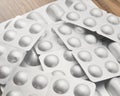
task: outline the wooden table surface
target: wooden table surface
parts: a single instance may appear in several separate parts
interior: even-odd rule
[[[7,20],[14,17],[18,15],[21,15],[25,13],[30,11],[31,10],[35,9],[48,3],[53,1],[55,0],[0,0],[0,22]],[[111,12],[119,16],[120,16],[120,0],[93,0],[99,7],[104,9],[108,11],[109,12]]]

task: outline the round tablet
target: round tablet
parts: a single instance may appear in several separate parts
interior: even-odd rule
[[[23,85],[27,82],[28,78],[27,73],[22,71],[20,72],[19,72],[15,75],[13,80],[16,85]]]
[[[83,11],[87,10],[87,8],[85,4],[81,3],[78,3],[74,5],[74,9],[78,11]]]
[[[77,78],[81,77],[85,75],[82,69],[79,65],[76,64],[72,66],[70,70],[71,74],[75,77]]]
[[[17,19],[14,25],[15,28],[23,28],[27,26],[27,22],[23,19],[19,19],[18,21]]]
[[[88,72],[93,76],[97,78],[102,76],[103,74],[102,70],[99,66],[95,65],[90,65],[88,68]]]
[[[48,81],[47,77],[46,77],[42,75],[37,75],[39,76],[34,77],[32,83],[33,87],[37,89],[43,89],[47,86],[48,82]]]
[[[80,34],[84,34],[86,31],[84,28],[80,27],[75,27],[74,31],[75,29],[75,33],[76,32]]]
[[[5,66],[0,66],[0,78],[3,79],[7,77],[8,77],[9,73],[10,75],[11,69],[9,67]]]
[[[3,37],[4,40],[9,42],[15,39],[17,35],[17,32],[16,32],[12,30],[7,30],[9,31],[6,31]]]
[[[114,25],[119,24],[119,18],[118,17],[114,15],[111,15],[107,17],[108,22],[112,24],[116,24]]]
[[[78,55],[79,59],[85,62],[91,61],[92,59],[92,58],[91,54],[87,51],[83,51],[85,50],[81,51],[78,53]]]
[[[78,38],[74,37],[72,37],[67,40],[67,41],[70,46],[75,48],[76,47],[80,47],[81,46],[81,42]]]
[[[105,48],[101,47],[95,49],[95,53],[98,57],[103,58],[109,57],[108,56],[108,52]]]
[[[14,90],[9,92],[8,92],[6,96],[22,96],[24,95],[20,92],[16,90]]]
[[[90,44],[94,44],[97,43],[97,40],[95,36],[91,34],[87,34],[89,35],[85,35],[85,41]]]
[[[108,25],[103,25],[101,28],[101,30],[104,34],[109,35],[110,35],[114,33],[114,30],[112,26]]]
[[[69,61],[74,61],[74,58],[71,51],[67,50],[65,50],[64,54],[64,58]]]
[[[83,22],[86,26],[91,27],[95,27],[97,25],[96,21],[92,18],[86,18],[86,20],[85,18]]]
[[[53,54],[49,54],[51,55],[47,55],[44,59],[44,62],[47,67],[53,67],[57,66],[59,62],[59,58],[55,55]]]
[[[19,41],[19,45],[22,47],[28,47],[32,42],[32,38],[29,36],[25,36],[21,37],[21,39]]]
[[[15,50],[11,51],[8,55],[7,60],[11,63],[17,63],[23,56],[23,54],[18,51]]]
[[[74,95],[77,96],[90,96],[90,92],[91,94],[90,89],[87,85],[81,84],[77,85],[74,89]]]
[[[70,35],[72,33],[72,29],[67,25],[61,25],[58,29],[61,34],[66,35]]]
[[[53,71],[52,74],[53,76],[57,76],[61,75],[64,76],[66,74],[64,72],[60,70],[55,70],[57,71]]]
[[[108,71],[112,73],[117,73],[119,71],[119,67],[118,64],[112,61],[109,61],[105,63],[105,66]]]
[[[70,86],[69,85],[68,81],[67,81],[63,79],[60,79],[56,81],[55,82],[53,85],[53,89],[56,93],[61,94],[62,94],[66,93],[69,89]]]
[[[30,33],[35,34],[40,33],[42,29],[42,26],[40,24],[36,23],[37,24],[33,24],[30,28]]]
[[[76,21],[76,20],[80,19],[80,17],[78,13],[74,12],[69,12],[66,17],[70,20],[72,21]]]
[[[53,46],[51,42],[49,41],[40,41],[38,44],[38,49],[42,51],[46,51],[50,50]]]
[[[101,10],[97,8],[93,8],[90,12],[91,15],[95,17],[101,17],[103,15],[102,10]]]

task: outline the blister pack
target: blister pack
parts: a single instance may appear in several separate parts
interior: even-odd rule
[[[96,96],[111,96],[108,92],[105,87],[106,82],[101,82],[96,84],[96,89],[99,95]]]
[[[113,78],[106,83],[106,89],[110,95],[111,96],[120,96],[120,78],[116,78],[118,77],[114,78]]]
[[[100,42],[99,41],[100,37],[96,36],[98,35],[93,32],[87,30],[81,27],[76,26],[68,23],[60,22],[61,23],[57,23],[53,28],[53,29],[56,33],[61,39],[69,50],[75,50],[81,48],[83,46],[89,47],[90,46],[95,46],[99,45]]]
[[[55,74],[59,73],[66,76],[71,77],[73,79],[77,79],[79,80],[80,78],[87,79],[86,75],[85,74],[78,63],[77,63],[72,55],[71,51],[69,51],[66,49],[62,49],[60,50],[59,50],[47,53],[40,56],[40,58],[39,58],[44,71],[47,72],[53,73],[51,74],[53,75],[57,75]]]
[[[51,82],[48,92],[46,96],[94,96],[96,86],[95,85],[95,84],[86,80],[82,79],[79,80],[70,78],[71,77],[63,76],[54,76]]]
[[[88,77],[91,81],[96,82],[102,81],[113,77],[118,76],[120,75],[120,65],[115,58],[109,51],[105,46],[101,45],[97,46],[94,46],[90,47],[89,45],[89,48],[84,46],[84,47],[79,48],[78,50],[74,50],[73,53],[73,55],[79,63],[85,72]]]
[[[36,53],[38,54],[42,54],[53,51],[57,50],[62,49],[65,47],[61,40],[56,34],[57,33],[54,33],[52,29],[49,27],[47,28],[46,29],[44,36],[39,39],[35,46]]]
[[[65,3],[62,2],[62,0],[57,0],[59,1],[55,1],[43,6],[28,13],[22,16],[25,17],[28,19],[37,21],[41,23],[45,23],[50,25],[55,23],[57,21],[61,20],[61,18],[65,12],[67,9],[68,11],[68,8]]]
[[[76,2],[69,8],[71,9],[67,11],[62,18],[64,21],[75,24],[76,25],[83,27],[91,31],[95,31],[99,34],[114,41],[119,42],[120,42],[119,25],[120,27],[120,18],[110,13],[107,13],[107,12],[103,10],[98,8],[90,7],[88,4],[81,1],[82,2]]]
[[[16,47],[20,49],[22,49],[26,51],[29,51],[40,37],[40,35],[41,37],[45,29],[45,26],[38,23],[37,22],[28,20],[21,17],[19,18],[18,18],[12,21],[10,25],[7,28],[0,36],[0,41],[11,46]]]
[[[37,70],[33,68],[27,68],[17,67],[15,72],[12,75],[9,82],[7,84],[5,88],[2,96],[37,96],[41,95],[42,96],[46,96],[46,94],[48,90],[48,86],[51,86],[48,84],[50,84],[52,77],[50,74],[43,72],[39,70]]]
[[[1,42],[0,43],[0,63],[1,61],[0,68],[0,84],[5,84],[8,80],[11,74],[15,68],[16,66],[20,65],[20,64],[24,58],[24,57],[26,53],[26,52],[17,48],[13,47],[12,47]]]

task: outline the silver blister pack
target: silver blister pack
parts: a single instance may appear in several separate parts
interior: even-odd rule
[[[46,96],[94,96],[96,86],[95,85],[95,84],[86,80],[82,79],[79,80],[70,78],[71,77],[63,76],[54,76],[51,82],[48,92]]]
[[[1,61],[0,68],[0,84],[5,84],[8,80],[10,76],[13,72],[13,71],[16,67],[17,66],[21,64],[22,60],[23,60],[26,53],[26,52],[17,48],[13,47],[12,47],[1,42],[0,43],[0,63]]]
[[[120,65],[115,58],[109,51],[105,46],[101,45],[97,46],[92,47],[94,46],[90,47],[90,45],[88,49],[88,47],[82,47],[77,50],[75,50],[73,51],[73,55],[79,63],[85,72],[88,77],[91,81],[96,82],[102,81],[113,77],[118,76],[120,75]]]
[[[66,3],[64,3],[60,0],[59,1],[55,1],[43,6],[28,13],[22,16],[24,17],[31,20],[34,20],[41,23],[48,24],[51,26],[51,24],[55,24],[54,23],[61,20],[61,18],[65,12],[67,9],[68,11],[68,7],[64,4]]]
[[[25,19],[21,17],[18,18],[12,21],[10,25],[7,28],[0,36],[0,41],[11,46],[16,47],[20,49],[22,49],[26,51],[29,51],[40,37],[40,35],[41,37],[45,29],[45,26],[34,21],[32,21]]]
[[[57,33],[54,33],[52,29],[49,27],[45,29],[47,30],[43,33],[45,33],[44,36],[39,39],[35,46],[36,53],[38,54],[42,54],[53,51],[61,49],[65,47],[61,40],[56,34]]]
[[[111,96],[106,89],[105,84],[106,84],[106,80],[105,82],[101,82],[96,84],[96,91],[97,91],[99,95],[97,96]]]
[[[50,74],[43,72],[38,69],[31,68],[27,68],[17,67],[15,72],[12,75],[9,82],[7,84],[2,95],[3,96],[37,96],[41,95],[42,96],[46,96],[47,90],[48,92],[48,86],[49,88],[52,77]]]
[[[80,78],[87,79],[87,78],[85,74],[79,64],[77,63],[72,55],[71,51],[70,51],[66,49],[62,49],[60,50],[59,50],[51,52],[41,55],[39,59],[40,59],[42,67],[43,67],[43,71],[52,73],[53,76],[57,75],[59,72],[59,74],[67,76],[72,78],[73,79],[77,79],[79,80]]]
[[[70,10],[66,12],[62,18],[64,21],[69,22],[74,24],[85,28],[90,30],[91,31],[95,31],[99,34],[114,41],[119,42],[120,42],[119,25],[120,27],[120,19],[119,17],[114,15],[103,10],[98,8],[90,7],[86,4],[88,3],[79,2],[77,2],[73,4],[70,8]]]
[[[75,50],[81,48],[83,46],[89,47],[90,46],[98,46],[100,42],[100,38],[93,32],[87,30],[81,27],[76,26],[74,25],[70,25],[69,23],[59,22],[61,23],[57,23],[53,28],[53,29],[56,33],[61,39],[69,50]]]

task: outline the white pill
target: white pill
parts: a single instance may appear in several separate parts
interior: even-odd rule
[[[118,64],[112,61],[109,61],[105,63],[105,66],[108,71],[112,73],[117,73],[119,71],[119,67]]]
[[[74,9],[78,11],[83,11],[87,10],[87,8],[85,4],[81,3],[78,3],[74,5]]]
[[[52,19],[56,21],[60,20],[64,13],[64,9],[58,4],[52,4],[48,6],[46,12],[47,10],[47,13]]]
[[[53,89],[56,93],[61,94],[62,94],[66,93],[69,89],[70,86],[69,85],[68,81],[67,81],[63,79],[60,79],[56,81],[55,82],[53,85]]]
[[[90,65],[88,68],[88,72],[93,76],[97,78],[102,76],[103,74],[103,73],[100,67],[96,65]]]
[[[100,47],[95,49],[95,53],[98,57],[103,58],[107,58],[108,56],[108,52],[104,47]]]
[[[67,25],[61,25],[58,29],[61,34],[66,35],[70,35],[72,33],[72,29]]]
[[[6,31],[3,37],[4,40],[9,42],[15,39],[17,35],[17,32],[16,32],[12,30],[7,30],[9,31]]]
[[[40,33],[42,29],[42,26],[40,24],[36,23],[36,24],[31,25],[30,29],[30,33],[35,34]]]
[[[20,92],[15,90],[8,92],[6,96],[22,96],[24,95]]]
[[[91,54],[87,51],[80,51],[78,54],[79,59],[85,62],[91,61],[92,59],[92,58]]]
[[[15,75],[13,80],[16,85],[20,85],[20,86],[25,84],[26,83],[28,79],[27,74],[28,73],[22,71],[20,72],[19,72]]]
[[[71,51],[67,50],[65,50],[64,54],[64,58],[69,61],[74,61],[75,60],[73,56]]]
[[[59,61],[59,59],[56,55],[52,54],[51,55],[47,55],[44,59],[44,62],[47,67],[54,67],[58,65]]]
[[[3,79],[7,77],[8,77],[9,73],[10,75],[11,69],[9,67],[5,66],[0,66],[0,78]]]
[[[97,40],[95,36],[91,34],[87,34],[89,35],[85,35],[85,39],[87,43],[92,44],[98,43],[97,42]]]
[[[97,8],[93,8],[90,12],[91,15],[95,17],[101,17],[103,14],[101,10]]]
[[[16,20],[15,24],[14,25],[15,28],[23,28],[27,26],[27,21],[26,23],[24,19],[19,19],[21,20]]]
[[[81,46],[81,42],[78,38],[74,37],[72,37],[67,40],[67,41],[70,46],[75,48],[76,46],[76,48]]]
[[[90,89],[87,85],[81,84],[77,85],[74,89],[74,95],[77,96],[90,96],[90,92],[91,94]]]
[[[112,24],[116,24],[114,25],[119,24],[119,18],[118,17],[114,15],[111,15],[107,17],[108,22]]]
[[[80,19],[80,17],[78,13],[74,12],[69,12],[66,17],[70,20],[75,21],[79,19]]]
[[[42,51],[46,51],[50,50],[53,46],[51,42],[49,41],[40,41],[38,44],[38,49]]]
[[[6,50],[6,48],[0,45],[0,56],[2,56]]]
[[[29,36],[25,36],[21,37],[21,39],[19,41],[19,45],[22,47],[28,47],[32,42],[32,38]]]
[[[96,21],[92,18],[86,18],[86,20],[85,18],[83,22],[86,26],[91,27],[95,27],[97,25]]]
[[[75,33],[76,32],[80,34],[82,34],[86,32],[86,30],[84,28],[80,27],[75,27],[74,31],[75,29]]]
[[[46,77],[42,75],[39,75],[35,77],[34,78],[32,82],[33,87],[37,89],[43,89],[47,86],[48,82],[48,81],[47,77]]]
[[[82,69],[79,65],[76,64],[72,66],[70,70],[71,74],[75,77],[77,78],[81,77],[85,75]]]
[[[7,58],[10,63],[17,63],[23,56],[23,54],[18,51],[14,50],[9,53]]]
[[[112,26],[108,25],[103,25],[101,28],[101,30],[104,34],[109,35],[110,35],[114,33],[114,30]]]

